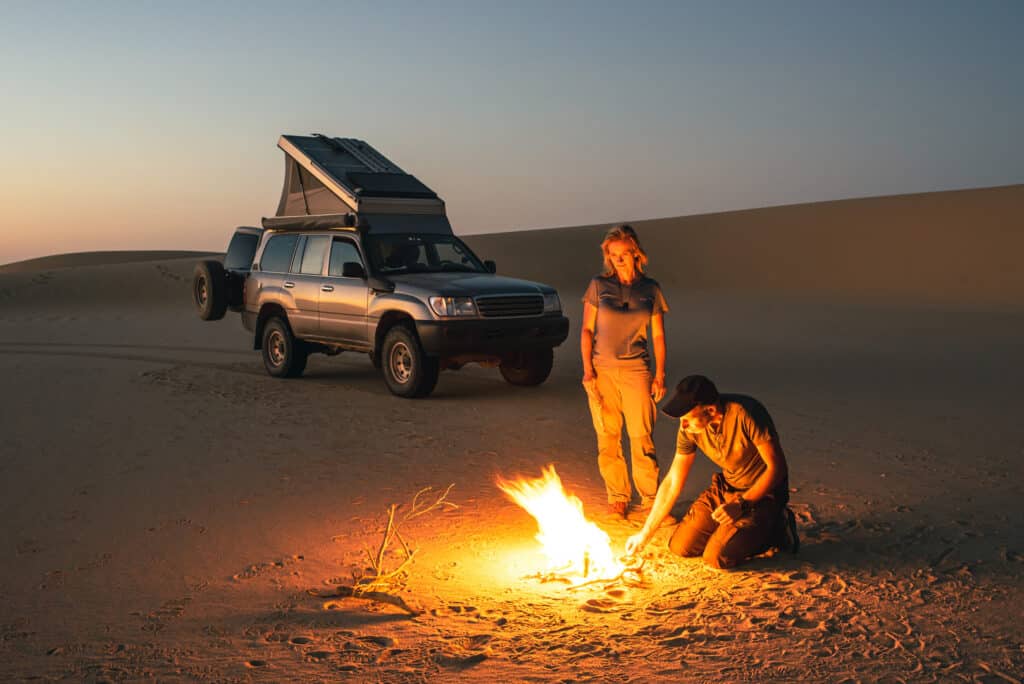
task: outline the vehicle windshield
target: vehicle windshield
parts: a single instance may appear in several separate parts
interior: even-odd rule
[[[466,272],[475,273],[486,273],[487,271],[481,262],[463,242],[453,235],[421,234],[393,234],[369,235],[366,241],[369,260],[375,272],[383,276],[411,273]]]

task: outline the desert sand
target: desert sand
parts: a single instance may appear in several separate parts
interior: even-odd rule
[[[467,241],[504,274],[540,279],[558,287],[573,328],[547,384],[513,389],[491,368],[444,372],[433,396],[416,402],[394,398],[364,355],[313,356],[303,379],[282,381],[267,376],[236,314],[214,324],[197,319],[188,296],[194,254],[70,255],[0,267],[0,513],[0,680],[323,681],[827,681],[1018,682],[1024,679],[1024,515],[1022,402],[1024,321],[1024,185],[991,189],[855,200],[635,222],[672,309],[667,316],[670,383],[691,372],[705,372],[725,391],[752,393],[772,410],[786,452],[803,547],[723,573],[666,553],[667,528],[645,549],[641,583],[609,582],[574,588],[533,578],[541,563],[534,520],[497,490],[495,476],[536,476],[550,462],[619,549],[640,522],[602,520],[603,493],[578,360],[579,296],[599,266],[600,226],[469,236]],[[427,513],[401,528],[417,550],[404,581],[389,597],[353,598],[346,592],[380,540],[388,506],[449,487],[453,507]],[[675,509],[681,513],[711,479],[711,462],[700,458]],[[671,462],[676,426],[662,416],[654,433],[663,469]]]

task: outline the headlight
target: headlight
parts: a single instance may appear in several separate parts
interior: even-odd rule
[[[441,317],[464,316],[475,316],[477,312],[472,298],[468,297],[430,297],[429,302],[431,307],[436,314]]]
[[[556,313],[561,311],[560,301],[557,294],[544,294],[544,313]]]

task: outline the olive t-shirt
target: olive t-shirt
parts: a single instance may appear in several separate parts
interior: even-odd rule
[[[679,429],[676,448],[677,453],[690,454],[698,448],[711,460],[721,468],[727,484],[737,490],[748,490],[768,467],[756,448],[757,444],[774,441],[776,448],[781,448],[776,430],[770,414],[761,403],[749,396],[734,394],[721,394],[721,401],[724,411],[720,431],[716,433],[710,426],[699,434],[690,434]],[[788,482],[782,482],[778,489],[788,494]]]
[[[598,308],[592,362],[599,367],[648,367],[650,363],[648,344],[648,327],[654,314],[668,312],[668,306],[657,281],[642,275],[629,285],[622,285],[616,275],[593,277],[583,297],[583,301]]]

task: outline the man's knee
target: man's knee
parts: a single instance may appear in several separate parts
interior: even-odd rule
[[[684,557],[696,557],[701,556],[705,549],[706,543],[705,535],[701,535],[698,530],[686,527],[686,518],[684,518],[671,537],[668,544],[669,550],[677,555]]]
[[[670,551],[679,556],[688,558],[701,556],[703,551],[698,544],[692,542],[688,544],[676,541],[673,539],[669,541],[669,547]]]
[[[703,550],[702,557],[704,563],[710,567],[718,569],[731,569],[742,563],[746,559],[728,553],[723,549],[713,549],[710,545]]]

